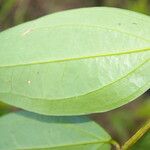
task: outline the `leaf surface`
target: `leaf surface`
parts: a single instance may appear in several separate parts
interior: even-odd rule
[[[21,112],[17,113],[14,113],[6,115],[0,118],[0,133],[1,137],[0,144],[0,149],[5,150],[20,150],[18,149],[25,150],[80,150],[95,150],[99,149],[104,150],[110,150],[110,143],[111,137],[97,124],[86,117],[53,117],[40,115],[27,112]]]
[[[139,96],[149,89],[150,83],[150,17],[145,15],[125,10],[114,8],[100,7],[102,8],[88,8],[72,10],[52,14],[23,24],[0,33],[0,100],[6,103],[31,111],[49,115],[68,115],[85,114],[108,111],[123,105],[131,101]]]

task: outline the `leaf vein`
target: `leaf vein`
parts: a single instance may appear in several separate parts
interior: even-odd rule
[[[96,55],[86,56],[77,57],[67,58],[56,60],[52,60],[42,61],[36,62],[24,63],[20,64],[4,65],[0,65],[0,68],[15,67],[23,66],[34,65],[44,64],[53,63],[60,63],[68,61],[82,60],[87,59],[92,59],[101,57],[105,57],[116,56],[125,55],[134,53],[138,53],[143,52],[150,51],[150,46],[149,48],[139,49],[134,50],[130,51],[119,52],[115,53],[99,54]]]

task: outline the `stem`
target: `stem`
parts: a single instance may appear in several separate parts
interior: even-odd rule
[[[139,140],[149,129],[150,131],[150,120],[148,120],[145,125],[138,130],[130,139],[126,142],[125,143],[122,147],[121,150],[127,150]]]
[[[115,140],[111,140],[110,143],[116,147],[116,150],[121,150],[120,146]]]

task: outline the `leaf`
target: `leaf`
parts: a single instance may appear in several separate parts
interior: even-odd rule
[[[150,85],[150,30],[150,17],[141,14],[115,8],[100,7],[102,8],[88,8],[72,10],[54,14],[43,17],[34,21],[31,21],[0,33],[0,100],[6,103],[31,111],[49,115],[74,115],[94,113],[107,111],[121,106],[135,99],[149,89]]]
[[[27,112],[20,112],[18,113],[13,113],[0,118],[0,133],[1,137],[0,144],[0,149],[7,150],[17,149],[30,150],[30,149],[35,150],[95,150],[99,149],[104,150],[110,150],[110,142],[111,138],[99,125],[85,117],[56,117],[44,116],[31,113]]]
[[[131,148],[131,150],[148,150],[150,147],[150,131],[149,131],[145,134],[144,134],[142,138],[134,144]]]

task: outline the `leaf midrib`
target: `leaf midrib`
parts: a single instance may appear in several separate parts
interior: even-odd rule
[[[91,55],[78,57],[67,58],[55,60],[40,61],[38,62],[25,63],[19,64],[5,65],[1,65],[0,68],[15,67],[23,66],[34,65],[44,64],[53,63],[60,63],[68,61],[82,60],[85,59],[90,59],[94,58],[93,59],[95,58],[102,57],[117,56],[130,54],[134,53],[138,53],[148,51],[150,51],[150,47],[147,48],[139,49],[127,51],[121,52],[112,53],[102,54],[93,55],[89,56]]]

